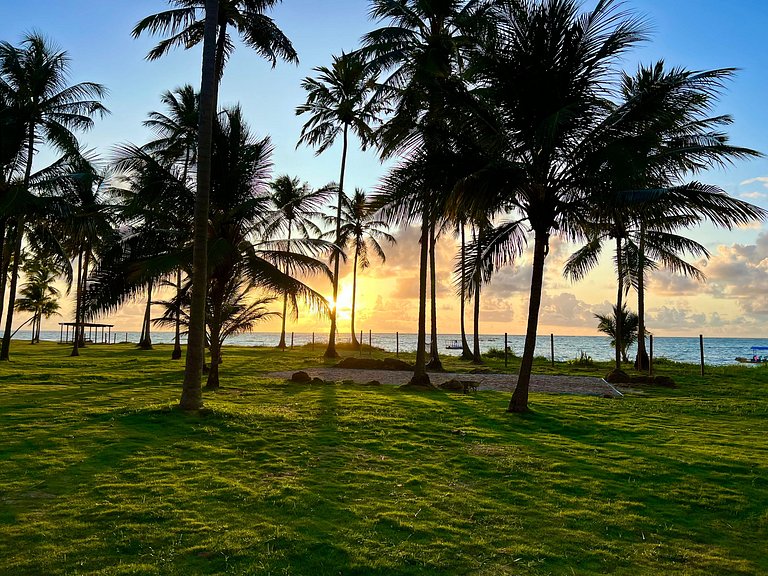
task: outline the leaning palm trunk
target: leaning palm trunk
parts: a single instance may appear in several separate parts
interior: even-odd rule
[[[616,243],[616,257],[618,285],[616,310],[615,319],[616,328],[615,341],[615,370],[620,371],[622,358],[623,345],[622,337],[623,323],[622,319],[623,301],[623,270],[621,237],[617,234]]]
[[[9,289],[8,306],[6,321],[6,327],[3,336],[2,344],[0,347],[0,361],[9,360],[9,354],[16,293],[18,281],[21,252],[25,222],[24,214],[20,214],[17,219],[15,242],[13,253],[13,262],[11,270],[11,277]],[[31,176],[34,153],[35,133],[36,126],[33,121],[29,126],[27,132],[27,155],[24,179],[23,184],[24,190],[29,191],[29,185]]]
[[[356,337],[355,324],[356,293],[356,284],[357,268],[359,256],[359,249],[356,244],[353,266],[353,278],[352,297],[351,320],[351,334],[353,347],[360,349],[362,348],[362,342],[358,342]]]
[[[337,311],[337,305],[339,274],[340,242],[343,192],[348,144],[348,125],[345,123],[343,133],[343,141],[341,165],[338,194],[338,198],[336,218],[336,233],[335,237],[336,247],[333,254],[334,263],[333,286],[333,305],[330,312],[331,322],[328,345],[324,354],[326,358],[335,358],[339,356],[336,351]]]
[[[636,370],[649,370],[649,357],[645,345],[645,334],[644,311],[645,307],[644,288],[644,270],[645,230],[644,223],[641,223],[639,234],[638,259],[638,283],[637,287],[638,303],[638,327],[637,350],[635,365]]]
[[[548,233],[536,231],[535,236],[531,285],[526,335],[522,360],[517,382],[507,412],[522,413],[528,411],[528,401],[529,387],[536,344],[538,323],[542,292],[545,260],[547,255]]]
[[[205,326],[207,275],[207,244],[209,203],[211,172],[212,130],[215,111],[216,84],[215,55],[219,0],[205,0],[205,14],[203,60],[200,96],[200,116],[198,142],[197,186],[195,199],[192,289],[185,372],[180,407],[186,410],[194,410],[202,407],[202,394],[201,385],[203,364],[205,356]]]
[[[0,348],[0,360],[9,360],[9,353],[13,322],[13,314],[15,306],[15,296],[18,282],[19,270],[19,263],[21,256],[21,250],[25,220],[22,214],[17,218],[15,239],[12,260],[9,290],[8,307],[6,319],[5,330],[3,336],[2,345]]]
[[[473,356],[466,337],[465,320],[466,296],[466,275],[465,271],[466,255],[466,248],[464,223],[461,223],[461,237],[460,260],[461,264],[460,281],[460,325],[462,352],[462,359],[468,360],[472,358]]]
[[[409,383],[410,385],[421,386],[430,386],[430,379],[426,372],[426,353],[425,349],[426,341],[426,303],[427,281],[428,249],[429,227],[428,219],[424,216],[421,227],[420,250],[419,306],[418,323],[417,347],[414,374]]]
[[[435,246],[436,242],[435,235],[435,224],[433,221],[430,227],[429,242],[430,306],[430,310],[431,314],[430,319],[431,334],[430,351],[430,360],[427,366],[431,369],[441,371],[443,368],[439,356],[437,321],[437,310],[436,293]]]

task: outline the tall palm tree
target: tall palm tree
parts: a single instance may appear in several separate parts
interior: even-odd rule
[[[306,102],[295,109],[297,115],[308,114],[309,118],[303,127],[297,146],[303,144],[315,147],[318,156],[333,145],[338,137],[342,137],[341,162],[336,210],[336,234],[335,241],[337,248],[333,255],[333,291],[328,345],[324,355],[331,358],[336,357],[337,309],[340,249],[340,230],[343,204],[347,157],[350,131],[360,139],[363,149],[371,142],[373,135],[371,124],[376,121],[378,110],[371,99],[372,92],[377,76],[358,53],[343,54],[334,57],[331,67],[320,67],[313,69],[317,74],[316,78],[306,77],[301,85],[307,93]]]
[[[89,280],[89,271],[98,261],[102,247],[110,241],[114,231],[111,207],[106,200],[108,177],[108,171],[97,167],[96,160],[82,157],[74,157],[66,165],[66,172],[49,183],[67,204],[69,208],[68,216],[53,224],[52,229],[56,231],[62,239],[62,243],[70,258],[77,262],[77,274],[75,316],[75,335],[71,356],[79,356],[79,348],[84,346],[84,323],[88,317],[85,301]]]
[[[589,224],[589,241],[566,264],[566,273],[577,279],[596,263],[602,240],[609,239],[616,241],[615,258],[617,270],[617,309],[622,309],[623,284],[631,279],[638,290],[640,324],[644,334],[644,272],[654,260],[646,260],[646,253],[650,252],[672,270],[703,279],[702,273],[679,257],[684,252],[697,256],[710,256],[704,247],[675,233],[677,229],[698,224],[705,219],[728,228],[764,217],[764,212],[746,202],[730,197],[718,188],[694,183],[680,184],[684,178],[705,168],[757,155],[755,151],[730,145],[722,128],[731,122],[730,116],[708,116],[724,82],[733,72],[729,69],[694,72],[678,69],[666,70],[662,61],[650,67],[641,66],[635,76],[623,75],[621,89],[622,100],[604,123],[614,135],[607,137],[602,152],[593,156],[594,163],[587,169],[613,191],[603,195],[603,202],[591,212],[596,225]],[[623,329],[618,315],[616,370],[620,370]],[[644,337],[638,340],[639,367],[646,368]]]
[[[386,229],[387,223],[380,219],[376,211],[372,206],[364,190],[356,188],[353,197],[343,196],[342,219],[339,236],[341,247],[351,247],[354,253],[353,260],[353,283],[352,287],[351,332],[353,346],[358,347],[362,344],[357,341],[355,326],[357,275],[358,269],[365,270],[370,266],[369,252],[373,253],[383,264],[386,260],[386,256],[379,240],[384,240],[394,246],[396,239]],[[335,223],[335,219],[330,218],[331,223]]]
[[[374,68],[387,75],[376,95],[385,102],[391,112],[387,121],[377,132],[377,143],[383,157],[404,153],[423,165],[436,164],[435,160],[451,133],[448,125],[466,103],[465,88],[461,75],[467,55],[477,46],[480,31],[490,23],[487,2],[483,0],[456,0],[444,2],[431,2],[427,0],[372,0],[370,16],[384,23],[381,27],[365,35],[361,52]],[[417,355],[412,385],[429,385],[424,348],[426,339],[426,292],[428,263],[430,259],[430,240],[441,217],[433,208],[444,205],[436,199],[450,191],[441,181],[439,185],[426,181],[432,197],[420,200],[422,227],[420,265],[420,295]]]
[[[607,114],[608,103],[606,96],[618,58],[627,50],[645,38],[644,24],[630,14],[619,11],[617,2],[602,0],[593,9],[581,14],[576,0],[552,0],[543,3],[528,1],[499,3],[496,9],[498,27],[485,37],[483,49],[474,54],[469,69],[480,111],[473,130],[478,141],[485,143],[489,161],[486,167],[472,177],[474,198],[465,198],[478,212],[503,209],[512,214],[512,220],[497,227],[496,238],[484,250],[500,267],[522,253],[529,235],[533,236],[533,266],[525,344],[518,380],[508,411],[523,412],[528,410],[528,392],[536,339],[546,257],[549,251],[549,239],[554,233],[573,239],[579,237],[578,219],[591,205],[577,167],[596,142],[594,131]]]
[[[161,99],[167,109],[167,113],[152,111],[144,124],[157,134],[159,138],[143,146],[150,152],[154,151],[181,164],[181,183],[188,186],[188,175],[190,167],[196,162],[198,124],[199,120],[199,94],[188,84],[180,88],[163,93]],[[181,359],[181,310],[176,310],[174,346],[171,357],[174,360]],[[178,216],[176,227],[180,230],[187,227],[188,215],[185,211],[170,211]],[[177,295],[181,291],[182,281],[182,271],[181,267],[176,270],[176,286]],[[149,326],[147,319],[144,326],[147,331]]]
[[[270,19],[263,14],[264,10],[276,4],[278,0],[170,0],[177,8],[145,18],[133,29],[134,38],[146,30],[151,33],[168,33],[172,36],[160,42],[157,48],[148,55],[149,59],[159,58],[174,46],[190,48],[202,42],[203,48],[197,164],[192,291],[186,365],[180,405],[182,409],[194,410],[202,407],[201,379],[204,360],[207,271],[207,237],[213,120],[217,106],[218,81],[222,77],[225,60],[234,48],[228,33],[228,26],[237,29],[246,44],[276,64],[277,57],[297,62],[297,56],[290,43]]]
[[[21,180],[22,189],[28,192],[35,153],[35,145],[41,141],[67,153],[73,154],[78,153],[79,147],[72,130],[87,130],[93,126],[93,117],[106,115],[107,110],[100,101],[106,94],[106,90],[102,85],[90,82],[84,82],[72,85],[68,85],[69,59],[66,53],[60,50],[39,34],[33,33],[25,37],[20,48],[5,42],[0,42],[0,91],[6,99],[14,102],[26,131],[25,146],[25,163]],[[9,291],[9,302],[0,356],[0,360],[8,360],[15,298],[18,278],[21,250],[25,226],[25,216],[21,212],[15,223],[15,234]]]
[[[302,183],[299,178],[292,178],[287,175],[280,175],[269,186],[271,191],[270,200],[273,222],[268,228],[265,235],[272,236],[277,232],[286,233],[286,250],[290,252],[293,233],[295,228],[301,237],[306,239],[321,236],[321,229],[312,221],[322,219],[321,209],[331,191],[329,187],[313,190],[307,183]],[[286,349],[286,321],[288,306],[288,294],[284,293],[283,300],[281,334],[278,348]]]

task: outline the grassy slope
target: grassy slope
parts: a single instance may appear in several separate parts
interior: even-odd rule
[[[207,413],[192,416],[171,409],[178,399],[182,365],[170,361],[168,347],[146,353],[127,346],[89,347],[80,358],[68,358],[66,349],[49,343],[34,347],[18,343],[11,364],[0,364],[0,574],[447,574],[768,574],[768,454],[766,450],[768,367],[714,369],[702,380],[693,366],[659,366],[682,384],[678,389],[631,395],[622,400],[570,396],[532,395],[533,413],[521,418],[504,413],[508,394],[485,392],[474,395],[416,394],[352,385],[299,386],[263,377],[263,371],[315,365],[319,354],[228,348],[222,374],[225,390],[206,396]]]

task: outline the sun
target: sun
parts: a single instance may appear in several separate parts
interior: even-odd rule
[[[340,285],[340,290],[336,301],[337,309],[337,321],[342,320],[351,320],[352,304],[352,289],[351,285],[345,285]],[[329,306],[333,308],[334,304],[332,297],[328,297],[327,299]]]

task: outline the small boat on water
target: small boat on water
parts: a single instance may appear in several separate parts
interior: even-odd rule
[[[737,357],[735,360],[742,363],[755,364],[759,364],[768,363],[768,346],[752,346],[751,349],[752,354],[750,358],[744,357]]]
[[[461,350],[463,348],[461,342],[458,340],[452,340],[444,347],[447,349],[457,350]]]

